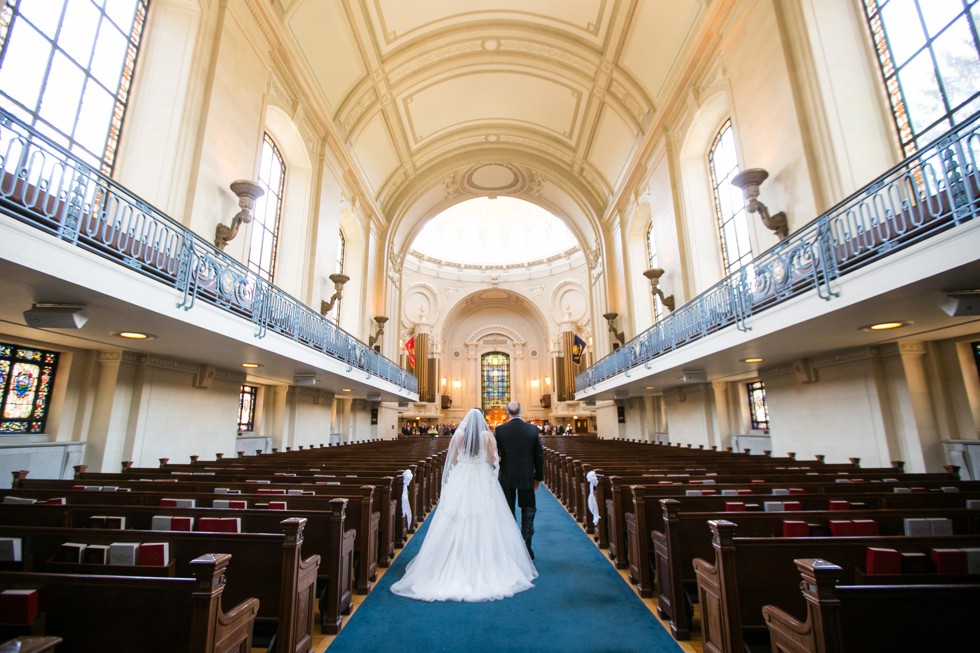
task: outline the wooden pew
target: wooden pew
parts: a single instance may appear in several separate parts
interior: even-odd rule
[[[42,636],[38,637],[28,636],[30,637],[20,637],[4,642],[0,645],[0,653],[47,653],[55,650],[58,644],[61,644],[63,640],[59,637]]]
[[[226,582],[225,574],[232,556],[221,553],[204,555],[191,562],[195,578],[160,578],[21,572],[0,572],[0,589],[38,589],[40,610],[45,614],[45,634],[61,637],[65,643],[65,650],[82,653],[172,653],[177,650],[192,653],[247,653],[251,650],[253,623],[259,608],[257,599],[248,599],[225,612],[220,605]]]
[[[319,556],[320,566],[314,569],[323,588],[320,592],[321,631],[331,633],[339,632],[342,625],[342,614],[348,614],[352,607],[352,565],[354,532],[344,528],[347,499],[332,499],[330,511],[308,511],[298,514],[287,511],[255,510],[222,510],[210,508],[180,508],[152,506],[70,504],[66,505],[18,504],[0,504],[0,524],[11,526],[42,526],[84,529],[92,516],[110,514],[124,516],[130,529],[158,533],[162,539],[169,531],[151,531],[152,517],[156,515],[183,516],[198,518],[205,516],[240,518],[244,534],[275,534],[282,531],[281,521],[290,517],[297,517],[305,520],[303,547],[307,553]],[[111,531],[120,542],[131,530]],[[216,537],[217,533],[195,533]],[[257,565],[265,565],[267,561],[257,561]],[[90,495],[112,494],[91,492]]]
[[[801,559],[794,561],[800,573],[802,595],[806,603],[806,618],[801,621],[772,604],[762,607],[764,619],[769,629],[773,651],[780,653],[834,653],[854,651],[956,651],[974,649],[977,644],[977,618],[980,613],[980,584],[846,585],[842,582],[846,575],[841,567],[822,559]]]
[[[124,492],[113,491],[107,492],[77,490],[72,488],[76,481],[20,479],[17,488],[6,491],[0,490],[0,496],[12,495],[43,498],[65,497],[71,505],[80,500],[88,504],[158,506],[162,498],[194,498],[202,509],[217,499],[243,499],[250,505],[280,499],[287,501],[289,508],[286,512],[276,511],[281,515],[309,516],[310,511],[329,511],[331,502],[337,499],[345,500],[345,524],[354,530],[355,580],[357,593],[368,594],[377,575],[381,514],[374,509],[375,486],[315,486],[316,495],[218,494],[214,493],[212,483],[206,480],[193,480],[145,485],[136,480],[128,483],[141,489]],[[325,556],[326,551],[318,548],[322,542],[315,534],[311,534],[313,551]],[[264,486],[243,483],[239,486],[242,490],[255,492]],[[189,486],[196,489],[184,491]]]
[[[909,495],[920,499],[922,507],[911,508],[834,511],[825,510],[778,512],[680,512],[685,505],[683,500],[663,499],[659,501],[663,518],[662,528],[652,530],[652,538],[657,580],[658,613],[662,619],[670,619],[671,632],[690,633],[691,617],[688,597],[696,594],[696,581],[692,562],[697,558],[711,559],[713,553],[710,520],[738,519],[740,537],[781,537],[783,520],[794,520],[825,525],[836,519],[874,519],[881,536],[896,536],[904,534],[904,518],[942,517],[951,519],[954,533],[964,535],[980,533],[980,511],[957,507],[928,507],[933,494]],[[636,578],[641,595],[653,595],[650,565],[642,563],[648,560],[648,547],[642,546],[637,557],[643,556],[635,564],[631,556],[631,576]]]
[[[225,589],[226,600],[233,603],[254,597],[260,602],[255,625],[261,623],[275,634],[275,650],[293,653],[308,653],[313,645],[313,623],[317,569],[321,559],[316,555],[303,559],[301,552],[306,519],[288,518],[281,522],[282,534],[225,533],[37,527],[24,525],[0,526],[0,536],[22,538],[24,556],[30,571],[95,575],[174,576],[193,576],[192,561],[210,550],[221,549],[236,561]],[[140,543],[153,542],[168,542],[172,562],[169,567],[125,567],[79,563],[57,562],[57,553],[64,542],[107,545],[119,541]],[[262,638],[255,632],[252,638],[258,642]]]
[[[694,561],[701,615],[701,632],[705,652],[722,653],[744,653],[746,641],[770,651],[769,634],[762,612],[763,605],[777,605],[791,614],[805,615],[805,602],[799,591],[800,577],[793,560],[809,558],[832,560],[844,571],[844,584],[851,584],[865,563],[868,547],[890,548],[903,552],[924,552],[934,548],[963,548],[980,546],[980,535],[776,538],[735,537],[736,524],[723,520],[709,521],[714,552],[714,565],[700,558]]]

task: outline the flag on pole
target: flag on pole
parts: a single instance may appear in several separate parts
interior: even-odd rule
[[[414,369],[416,361],[414,336],[412,336],[405,344],[404,346],[408,354],[408,358],[410,366]]]
[[[574,338],[572,349],[572,361],[575,365],[579,365],[582,363],[583,357],[586,347],[586,342],[576,334]]]

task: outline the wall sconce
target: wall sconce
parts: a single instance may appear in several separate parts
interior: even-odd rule
[[[551,386],[551,381],[552,383],[551,377],[545,377],[544,381],[546,386]]]
[[[531,378],[530,383],[531,388],[536,389],[539,387],[539,380],[537,379],[532,379]]]
[[[336,302],[342,298],[342,289],[344,284],[349,281],[350,277],[340,273],[336,273],[329,276],[330,281],[334,283],[335,292],[329,301],[321,301],[320,313],[324,316],[333,308]]]
[[[447,382],[447,378],[443,377],[442,377],[440,382],[441,386],[446,386]]]
[[[660,279],[665,272],[662,268],[651,268],[643,272],[643,275],[649,279],[654,297],[660,297],[661,301],[666,308],[672,312],[675,308],[675,301],[673,295],[665,296],[664,292],[659,286]]]
[[[376,316],[372,319],[377,323],[377,329],[375,334],[369,337],[368,346],[372,348],[384,333],[384,324],[390,319],[386,316]],[[340,290],[338,287],[338,293]]]
[[[461,386],[461,381],[459,380],[454,379],[452,382],[452,386],[455,390],[459,390]]]
[[[230,184],[231,189],[239,199],[239,206],[241,210],[232,218],[230,227],[220,223],[216,228],[214,244],[220,250],[224,250],[225,246],[237,235],[240,225],[251,222],[254,205],[256,200],[264,195],[264,191],[257,183],[246,180],[238,180]]]
[[[767,207],[757,199],[759,195],[759,188],[762,182],[770,176],[766,170],[759,168],[751,168],[741,172],[734,177],[731,183],[742,190],[747,212],[752,213],[758,212],[763,224],[769,229],[776,233],[780,240],[785,239],[788,235],[788,227],[785,212],[780,212],[771,216]]]
[[[611,312],[603,315],[603,316],[607,321],[609,330],[614,336],[621,346],[625,344],[625,339],[624,332],[617,331],[614,323],[618,316],[619,313]]]

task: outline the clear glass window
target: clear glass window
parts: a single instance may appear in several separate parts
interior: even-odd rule
[[[741,189],[732,185],[732,179],[739,173],[740,169],[735,146],[733,129],[730,120],[726,122],[716,137],[709,153],[709,162],[725,275],[731,274],[750,262],[752,257],[748,223]]]
[[[272,282],[275,268],[275,263],[285,177],[285,164],[280,152],[267,133],[263,140],[258,179],[260,187],[266,192],[256,202],[251,228],[248,256],[248,268],[267,281]]]
[[[112,172],[149,2],[145,0],[6,0],[0,9],[0,105],[68,149],[83,161],[110,176]]]
[[[980,41],[977,25],[980,18],[980,6],[976,0],[863,0],[864,9],[901,145],[906,155],[910,155],[952,127],[967,119],[980,109]]]

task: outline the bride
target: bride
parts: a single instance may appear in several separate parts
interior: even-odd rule
[[[532,580],[538,576],[511,510],[507,506],[497,478],[499,463],[495,440],[480,410],[473,408],[462,420],[451,439],[444,467],[440,500],[419,552],[407,566],[405,576],[391,586],[391,591],[399,596],[428,601],[485,601],[505,598],[533,587]]]

